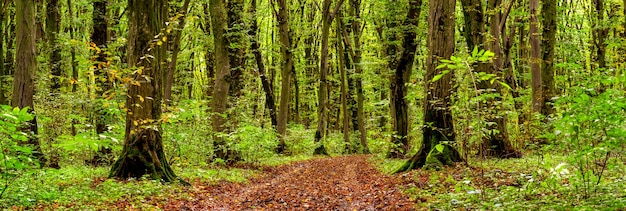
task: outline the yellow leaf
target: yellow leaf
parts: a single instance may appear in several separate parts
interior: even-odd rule
[[[157,45],[159,46],[163,44],[163,42],[161,41],[157,41]]]
[[[166,42],[167,40],[167,36],[165,36],[162,38],[163,42]]]
[[[144,102],[144,98],[142,96],[138,95],[137,96],[141,102]]]
[[[135,119],[133,122],[134,126],[138,126],[138,123]]]

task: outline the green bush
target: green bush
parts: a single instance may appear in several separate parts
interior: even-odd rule
[[[0,199],[15,179],[24,174],[24,172],[33,167],[37,167],[38,163],[34,161],[31,155],[33,154],[33,147],[24,144],[28,141],[28,134],[20,131],[20,127],[23,127],[25,123],[34,119],[34,116],[28,112],[28,107],[20,109],[4,105],[0,107],[0,179],[3,184],[0,187]]]

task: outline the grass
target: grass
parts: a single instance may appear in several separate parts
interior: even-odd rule
[[[574,165],[569,163],[566,155],[557,155],[545,154],[543,155],[529,155],[520,159],[491,159],[483,160],[473,159],[469,161],[469,166],[459,166],[446,168],[439,170],[416,170],[400,175],[405,192],[417,203],[416,207],[421,210],[531,210],[622,210],[626,208],[626,176],[624,159],[616,157],[604,173],[598,184],[594,181],[586,182]],[[384,159],[380,156],[374,156],[371,161],[376,164],[382,172],[391,172],[405,161]]]

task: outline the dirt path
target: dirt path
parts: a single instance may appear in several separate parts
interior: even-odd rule
[[[380,173],[367,162],[368,157],[359,155],[327,158],[322,158],[294,163],[266,170],[264,176],[252,180],[247,184],[222,183],[218,185],[197,188],[194,192],[194,198],[184,202],[179,201],[170,203],[161,208],[168,210],[413,210],[414,203],[401,193],[392,177]]]

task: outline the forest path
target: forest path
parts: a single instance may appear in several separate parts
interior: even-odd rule
[[[161,208],[168,210],[414,210],[414,203],[399,190],[395,177],[386,175],[378,171],[368,163],[366,155],[347,156],[318,158],[265,169],[260,177],[252,179],[247,183],[233,183],[225,182],[214,185],[204,186],[193,188],[194,196],[186,201],[171,201]]]

